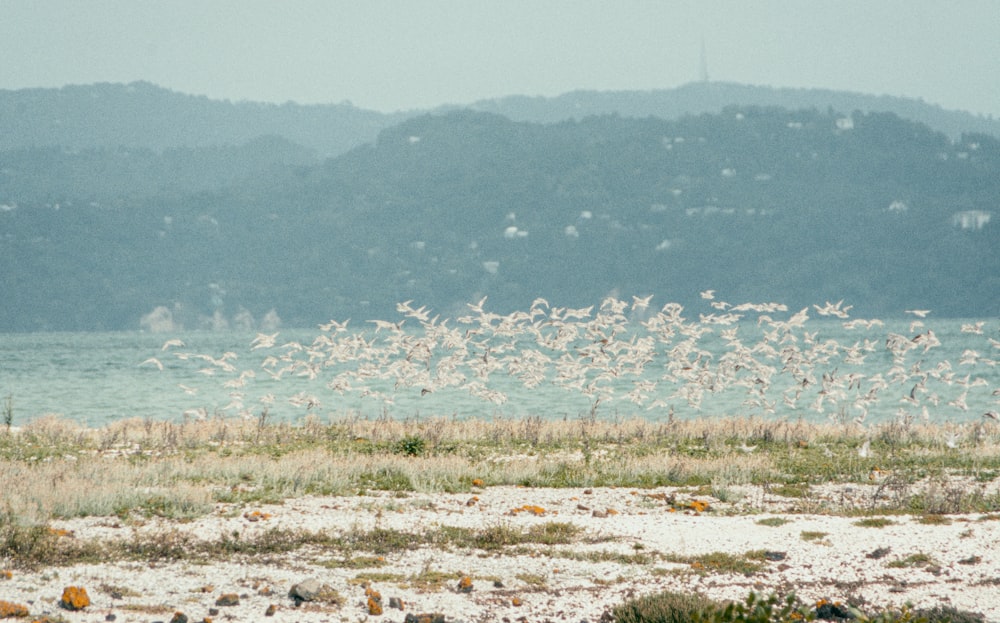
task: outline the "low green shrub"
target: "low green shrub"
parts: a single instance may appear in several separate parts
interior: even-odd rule
[[[721,605],[717,602],[696,593],[667,592],[640,597],[626,602],[613,609],[613,615],[615,623],[686,623],[694,620],[697,615],[717,610]]]
[[[820,620],[849,621],[860,623],[985,623],[984,615],[967,611],[961,611],[949,606],[938,606],[931,609],[915,610],[908,606],[897,609],[888,608],[869,614],[857,608],[824,600],[812,605],[804,604],[793,593],[781,598],[775,594],[765,596],[752,592],[742,601],[728,603],[715,601],[696,593],[668,592],[631,599],[613,609],[612,613],[615,623],[795,623]]]

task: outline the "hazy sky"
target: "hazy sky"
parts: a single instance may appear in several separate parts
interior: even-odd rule
[[[705,43],[710,79],[782,87],[816,87],[921,98],[942,106],[1000,117],[1000,1],[996,0],[773,0],[693,1],[435,0],[0,0],[0,89],[144,80],[181,92],[222,99],[304,103],[352,101],[355,105],[385,111],[432,106],[513,94],[554,95],[577,89],[613,90],[670,88],[700,79],[701,40]]]

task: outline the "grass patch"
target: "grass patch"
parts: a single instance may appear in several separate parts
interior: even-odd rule
[[[805,541],[816,541],[824,539],[830,534],[825,532],[819,531],[802,531],[800,534],[800,538]]]
[[[544,576],[539,574],[525,573],[518,573],[515,577],[520,581],[533,588],[543,588],[547,583],[547,578]]]
[[[922,567],[935,564],[931,556],[922,552],[920,553],[914,553],[903,558],[888,562],[885,567],[892,568],[905,568]]]
[[[0,524],[0,558],[10,561],[15,566],[30,568],[45,566],[105,562],[109,560],[133,560],[157,562],[178,561],[207,562],[235,556],[255,558],[297,551],[308,546],[341,553],[341,557],[318,563],[322,566],[348,568],[376,568],[385,565],[385,555],[419,546],[443,548],[470,548],[495,551],[514,546],[571,544],[581,536],[582,529],[570,523],[548,522],[524,528],[503,524],[481,528],[464,528],[444,526],[412,531],[376,527],[368,530],[352,529],[342,532],[271,529],[246,538],[238,532],[220,534],[215,539],[202,539],[189,532],[173,529],[152,535],[135,532],[127,539],[104,541],[83,541],[62,537],[44,525],[23,527],[8,523]]]
[[[866,503],[850,509],[927,515],[1000,512],[1000,498],[985,487],[1000,474],[1000,427],[960,430],[951,427],[880,425],[861,430],[831,425],[743,418],[710,419],[656,423],[642,420],[464,420],[446,418],[402,421],[348,417],[324,424],[308,416],[297,424],[217,418],[184,424],[131,419],[92,429],[53,417],[44,417],[0,435],[0,479],[5,485],[3,513],[11,515],[19,525],[43,524],[52,519],[116,515],[126,521],[158,517],[185,521],[211,513],[217,501],[245,505],[272,503],[306,495],[359,495],[370,491],[415,492],[469,492],[478,483],[540,487],[614,486],[635,488],[692,487],[739,502],[736,486],[758,485],[775,494],[800,500],[802,509],[809,509],[813,486],[824,483],[855,483],[869,494]],[[856,450],[868,438],[883,473],[892,475],[877,483],[870,480],[871,460],[861,460]],[[954,453],[939,442],[946,431],[978,440],[966,451]],[[751,454],[735,451],[740,446],[757,446]]]
[[[881,517],[872,517],[863,519],[853,522],[853,525],[861,527],[872,528],[883,528],[897,523],[889,518]]]
[[[477,529],[448,526],[442,526],[439,530],[443,542],[455,547],[470,547],[489,551],[501,549],[510,546],[529,544],[556,545],[572,543],[582,532],[582,528],[567,522],[547,522],[530,526],[526,529],[516,527],[507,523],[501,523]]]
[[[381,568],[388,564],[384,556],[368,555],[360,555],[356,556],[349,556],[337,559],[332,559],[315,563],[326,568],[360,569],[371,568]]]
[[[670,591],[646,596],[630,600],[614,608],[612,615],[615,623],[687,623],[717,610],[721,607],[720,603],[696,593],[686,593]]]
[[[572,560],[592,562],[612,562],[620,564],[649,565],[658,557],[651,554],[643,552],[638,552],[629,554],[604,550],[590,551],[585,552],[563,549],[549,552],[551,556]]]
[[[768,517],[756,521],[755,523],[759,525],[771,527],[779,527],[788,523],[791,523],[791,520],[781,517]]]
[[[422,591],[439,591],[461,579],[465,574],[459,571],[451,572],[440,571],[428,568],[424,568],[418,573],[408,578],[407,582],[409,586]]]
[[[901,623],[917,621],[928,623],[984,623],[985,617],[981,614],[958,610],[950,606],[939,606],[929,609],[913,609],[908,606],[897,609],[879,609],[867,611],[845,604],[832,603],[825,599],[813,604],[804,603],[792,593],[783,598],[775,594],[765,595],[752,592],[742,601],[728,602],[712,600],[699,594],[669,591],[627,600],[611,612],[614,623],[687,623],[695,621],[702,623],[765,623],[774,621],[855,620],[873,623]]]
[[[742,555],[719,552],[714,552],[695,556],[665,555],[665,559],[670,562],[685,564],[689,565],[689,571],[700,574],[716,573],[729,574],[739,574],[750,576],[764,569],[765,554],[763,551],[753,550]]]

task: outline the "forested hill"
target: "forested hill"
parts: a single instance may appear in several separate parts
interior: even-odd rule
[[[188,147],[208,147],[244,144],[263,135],[278,136],[313,150],[321,156],[337,155],[355,146],[373,140],[379,131],[414,114],[386,114],[358,108],[349,103],[310,105],[223,101],[174,92],[146,82],[125,84],[69,85],[58,89],[0,90],[0,150],[57,147],[72,150],[103,148],[147,149],[156,151]]]
[[[489,294],[489,307],[499,312],[526,308],[536,296],[561,306],[587,306],[606,296],[655,295],[654,301],[696,304],[699,291],[710,287],[731,302],[783,302],[795,307],[844,299],[857,317],[892,316],[914,307],[931,308],[940,316],[996,316],[1000,299],[1000,140],[971,133],[954,142],[929,128],[886,113],[853,114],[746,107],[672,120],[602,116],[551,124],[519,123],[497,115],[467,111],[416,117],[381,132],[376,141],[318,165],[276,163],[270,175],[259,168],[249,180],[186,195],[162,194],[124,200],[109,186],[83,201],[69,196],[41,202],[0,195],[0,331],[139,328],[141,318],[161,305],[178,328],[233,324],[250,327],[273,309],[286,326],[311,326],[332,319],[396,318],[395,303],[411,299],[447,316],[465,311],[465,303]],[[173,175],[150,165],[146,175]]]
[[[72,151],[92,149],[143,149],[157,152],[170,149],[243,145],[263,135],[274,135],[314,151],[320,157],[337,156],[356,146],[374,141],[380,131],[409,118],[430,112],[415,110],[386,114],[353,106],[350,102],[314,105],[222,101],[174,92],[146,82],[124,84],[69,85],[61,88],[0,90],[0,151],[55,147]],[[663,90],[606,92],[578,91],[554,97],[512,96],[470,103],[470,109],[500,114],[514,120],[548,123],[614,113],[625,117],[675,119],[685,115],[714,114],[731,105],[779,106],[783,108],[871,112],[891,112],[907,120],[922,122],[956,140],[965,132],[986,133],[1000,138],[1000,120],[949,110],[914,99],[815,89],[786,89],[706,81]],[[443,108],[435,112],[467,107],[460,105]]]
[[[821,89],[780,88],[721,82],[694,82],[676,88],[646,91],[575,91],[551,98],[543,97],[511,96],[478,101],[469,106],[473,109],[500,114],[514,120],[544,122],[554,122],[574,118],[613,113],[633,117],[654,116],[667,119],[675,119],[688,114],[716,113],[732,105],[827,110],[845,112],[891,112],[905,119],[922,123],[957,140],[965,132],[985,133],[1000,138],[1000,119],[973,115],[967,112],[950,110],[917,99]]]

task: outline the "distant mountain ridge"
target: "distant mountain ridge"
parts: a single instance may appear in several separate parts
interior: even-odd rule
[[[349,103],[312,105],[235,102],[182,94],[143,81],[126,84],[105,83],[45,89],[0,90],[0,150],[52,147],[74,150],[123,147],[162,150],[175,148],[241,145],[263,135],[275,135],[313,150],[320,157],[336,156],[362,144],[374,141],[379,132],[404,120],[421,114],[465,108],[499,114],[515,120],[549,123],[593,115],[616,114],[626,117],[675,119],[685,115],[717,113],[728,106],[778,106],[790,109],[832,110],[844,114],[855,112],[891,112],[903,118],[924,123],[956,140],[963,132],[984,133],[1000,138],[1000,120],[949,110],[917,100],[815,89],[784,89],[718,82],[694,83],[671,89],[648,91],[576,91],[555,97],[507,96],[464,105],[398,112],[389,114],[358,108]]]
[[[843,298],[858,317],[901,315],[903,309],[932,308],[937,316],[995,316],[1000,302],[1000,140],[985,134],[967,134],[959,141],[893,114],[746,106],[670,120],[609,114],[542,125],[468,109],[420,115],[384,129],[376,139],[322,162],[294,162],[302,153],[282,138],[246,143],[245,147],[180,149],[160,154],[111,149],[6,151],[0,167],[0,293],[0,331],[135,329],[146,316],[173,328],[260,327],[258,319],[279,317],[285,326],[306,327],[333,319],[394,319],[396,303],[411,299],[447,317],[466,311],[465,304],[488,294],[492,311],[524,309],[539,295],[560,306],[584,307],[606,296],[656,295],[655,301],[696,305],[699,290],[713,288],[728,302],[782,302],[796,308]],[[55,188],[61,173],[80,176],[79,183]]]
[[[0,150],[59,146],[65,149],[111,148],[124,147],[160,150],[185,147],[203,147],[244,144],[263,135],[279,136],[314,150],[322,157],[340,154],[362,143],[371,141],[381,130],[410,116],[404,113],[388,114],[360,109],[348,103],[312,105],[233,102],[177,93],[146,82],[135,82],[126,84],[73,85],[55,89],[0,90]]]
[[[552,97],[511,96],[477,101],[468,108],[500,114],[514,120],[550,123],[572,118],[579,119],[590,115],[617,114],[626,117],[640,117],[652,116],[667,119],[675,119],[688,114],[717,113],[730,106],[772,106],[795,110],[802,109],[831,110],[844,114],[856,112],[891,112],[902,118],[922,123],[956,140],[964,133],[986,133],[1000,138],[1000,120],[976,115],[963,111],[950,110],[916,99],[822,89],[780,88],[723,82],[693,82],[676,88],[646,91],[603,91],[579,90]]]

